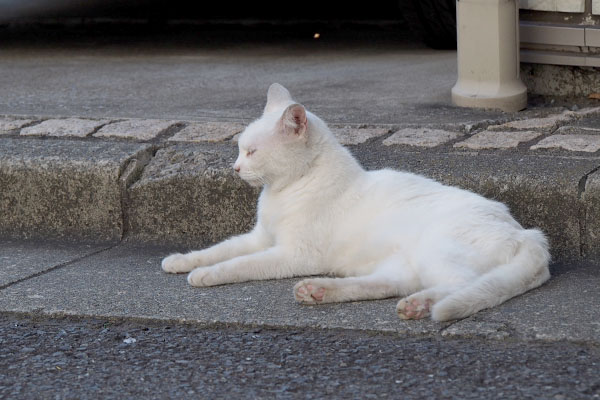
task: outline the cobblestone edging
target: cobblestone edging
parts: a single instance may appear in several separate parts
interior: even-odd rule
[[[253,223],[257,192],[236,178],[231,168],[236,156],[235,141],[245,125],[240,122],[211,122],[145,119],[54,118],[27,116],[0,116],[0,208],[4,215],[0,222],[0,235],[35,237],[81,237],[92,240],[120,240],[128,236],[146,242],[208,244],[248,229]],[[600,236],[599,216],[600,180],[600,107],[575,111],[556,112],[550,115],[508,122],[478,121],[470,123],[420,126],[382,125],[330,125],[341,143],[352,147],[352,151],[366,169],[396,168],[425,175],[447,184],[469,189],[505,203],[522,224],[542,228],[551,239],[554,259],[600,257],[596,239]]]
[[[485,127],[473,129],[473,124],[450,124],[446,126],[397,126],[331,125],[331,129],[340,142],[345,145],[359,145],[372,139],[383,138],[382,144],[386,146],[405,145],[420,148],[430,148],[450,144],[457,149],[481,150],[508,149],[515,148],[523,143],[527,143],[528,149],[533,151],[541,149],[559,149],[576,152],[595,152],[600,150],[600,106],[574,111],[566,111],[545,116],[500,123],[489,122],[481,124]],[[238,135],[246,125],[240,122],[205,122],[151,119],[103,119],[81,118],[47,118],[27,116],[0,116],[0,136],[46,136],[68,138],[83,138],[90,137],[112,139],[125,139],[144,142],[163,139],[169,142],[209,142],[236,141]]]

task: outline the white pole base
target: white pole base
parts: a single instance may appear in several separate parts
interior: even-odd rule
[[[457,39],[458,79],[452,91],[452,100],[456,106],[479,108],[492,108],[510,112],[522,110],[527,106],[527,89],[520,79],[519,46],[518,0],[457,0]]]
[[[499,109],[506,112],[515,112],[525,109],[527,105],[527,87],[519,80],[510,85],[503,85],[501,92],[491,90],[487,93],[481,90],[480,85],[474,85],[467,82],[461,82],[460,79],[452,89],[452,101],[456,106],[463,107],[476,108]]]

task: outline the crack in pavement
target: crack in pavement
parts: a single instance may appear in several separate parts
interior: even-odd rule
[[[121,224],[121,231],[120,240],[122,241],[126,238],[129,231],[129,210],[130,206],[129,201],[129,188],[140,179],[146,166],[150,163],[155,156],[158,150],[165,146],[151,145],[150,147],[142,150],[124,162],[117,179],[119,183],[120,189]]]
[[[587,255],[588,249],[589,244],[587,238],[587,205],[583,202],[585,195],[588,177],[596,172],[600,169],[600,165],[599,165],[588,172],[581,177],[578,183],[578,189],[579,211],[578,219],[579,225],[580,247],[580,257],[584,259]]]
[[[106,251],[108,251],[117,247],[121,244],[121,240],[120,242],[115,244],[92,252],[55,265],[44,270],[27,276],[23,278],[8,283],[0,286],[0,291],[8,288],[15,285],[29,280],[63,268]]]

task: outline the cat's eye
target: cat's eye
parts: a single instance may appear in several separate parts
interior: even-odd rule
[[[246,152],[246,156],[250,156],[256,152],[256,149],[251,149]]]

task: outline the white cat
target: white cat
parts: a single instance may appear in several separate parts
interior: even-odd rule
[[[267,103],[262,117],[249,125],[239,138],[239,154],[233,169],[252,186],[263,186],[258,205],[257,224],[251,232],[227,240],[208,249],[169,256],[162,261],[162,270],[172,273],[189,272],[188,283],[200,287],[239,282],[313,275],[333,275],[341,278],[312,278],[303,280],[294,286],[294,298],[301,303],[311,304],[385,298],[403,296],[396,308],[402,319],[419,319],[430,315],[433,320],[442,321],[466,317],[482,309],[492,307],[540,285],[550,277],[548,266],[550,257],[546,238],[540,230],[522,228],[511,216],[506,206],[461,189],[446,186],[418,175],[390,170],[365,171],[344,147],[339,144],[323,121],[292,100],[289,92],[280,84],[272,84],[268,91]]]

